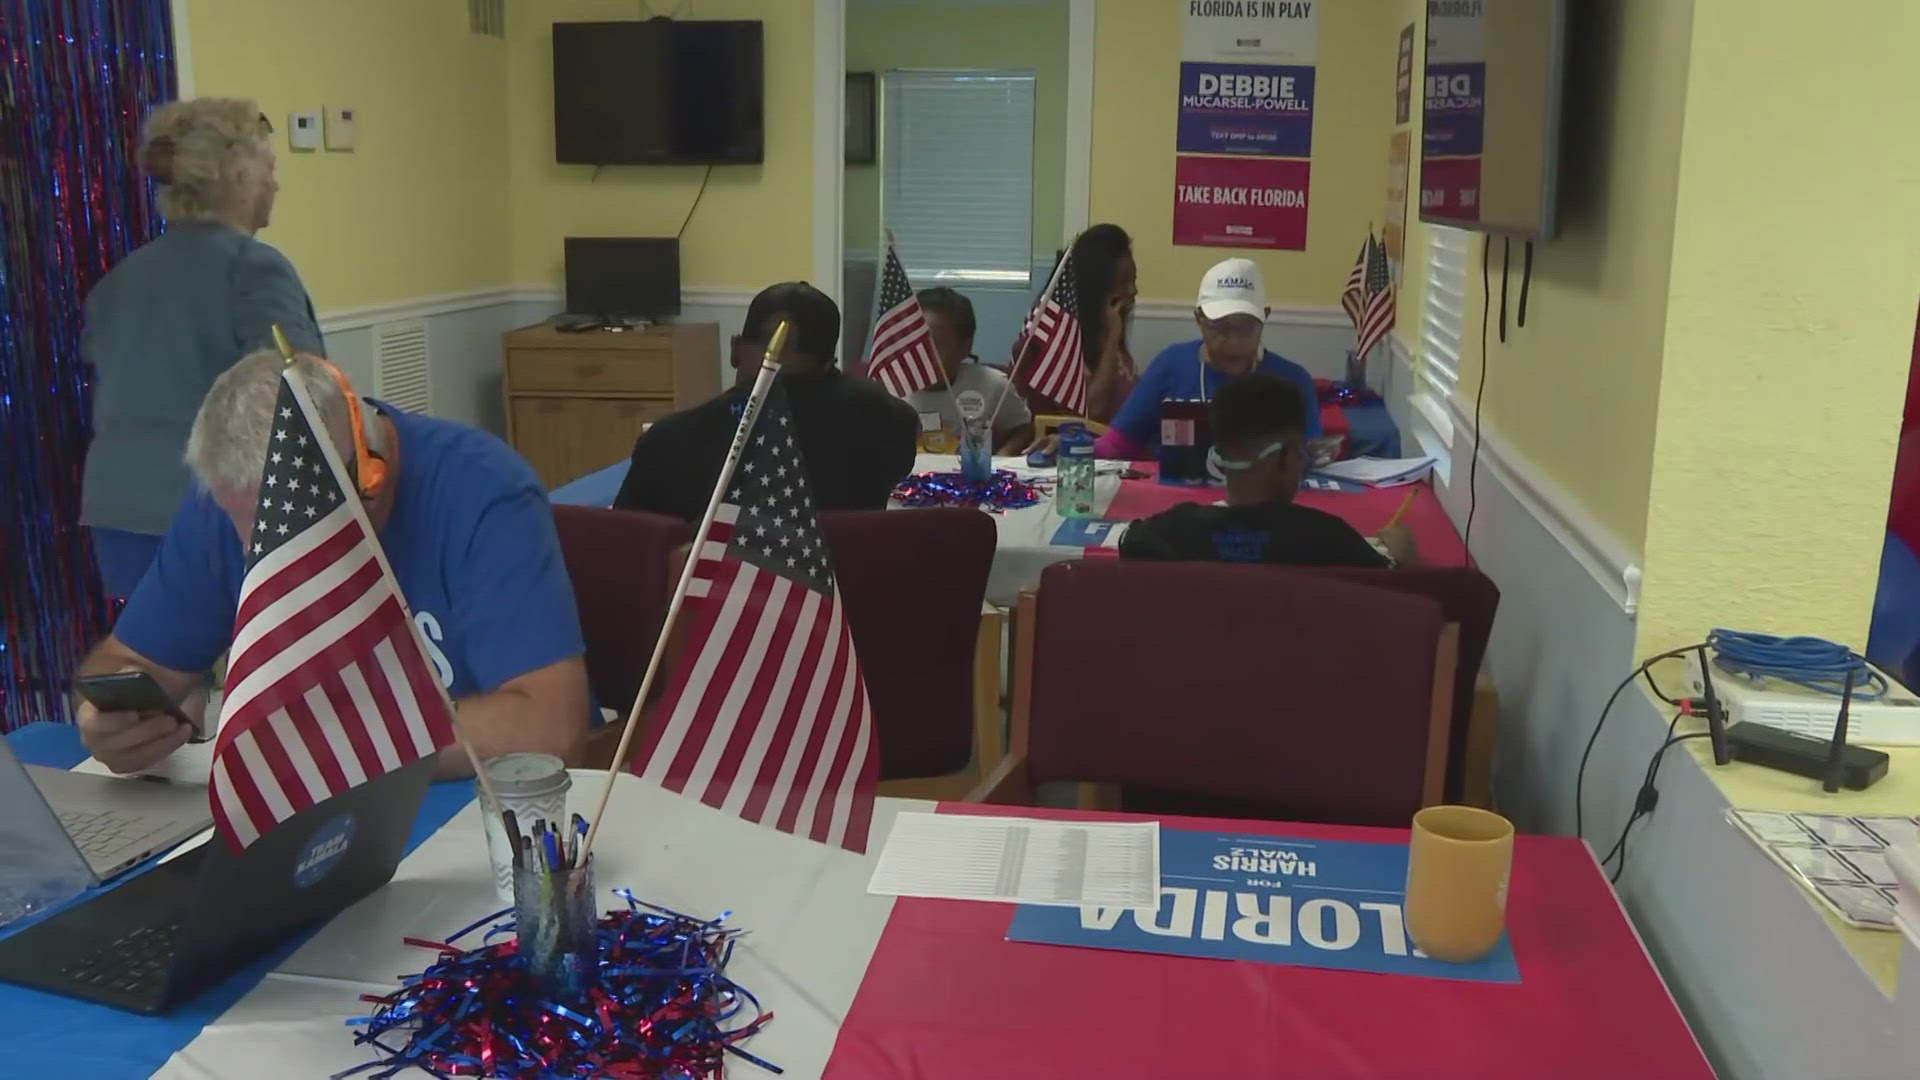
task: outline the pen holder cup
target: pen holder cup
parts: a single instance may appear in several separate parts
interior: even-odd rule
[[[519,950],[545,999],[564,1002],[582,1001],[597,976],[596,908],[592,860],[590,855],[581,867],[549,873],[533,863],[524,863],[514,869],[514,908]]]

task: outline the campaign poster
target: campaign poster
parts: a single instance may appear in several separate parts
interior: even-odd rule
[[[1308,185],[1311,164],[1308,160],[1243,156],[1224,157],[1180,155],[1176,164],[1176,186],[1173,243],[1196,246],[1221,246],[1301,251],[1306,246]]]
[[[1174,243],[1187,245],[1303,249],[1306,241],[1307,183],[1312,146],[1319,0],[1186,0],[1177,112]]]
[[[1387,176],[1385,223],[1383,229],[1383,242],[1396,271],[1394,279],[1398,280],[1398,268],[1404,260],[1406,210],[1411,166],[1411,131],[1404,128],[1390,135]]]
[[[1423,92],[1423,127],[1421,204],[1422,212],[1469,222],[1480,220],[1480,183],[1484,136],[1486,77],[1483,0],[1434,0],[1429,6],[1427,54]]]
[[[1412,91],[1414,50],[1416,27],[1410,23],[1400,33],[1396,60],[1395,125],[1404,125],[1410,122],[1410,104]]]
[[[1339,842],[1162,829],[1160,906],[1152,911],[1098,907],[1019,906],[1006,937],[1012,941],[1510,984],[1522,982],[1518,961],[1506,935],[1489,955],[1471,963],[1442,962],[1423,955],[1406,934],[1404,906],[1408,855],[1407,845]]]

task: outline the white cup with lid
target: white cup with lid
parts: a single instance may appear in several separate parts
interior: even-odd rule
[[[564,762],[555,755],[523,752],[494,757],[483,764],[501,806],[488,806],[483,787],[481,798],[487,847],[498,898],[510,904],[514,901],[513,846],[507,837],[501,810],[513,811],[521,835],[531,837],[534,822],[544,820],[564,837],[567,826],[566,806],[571,779]]]

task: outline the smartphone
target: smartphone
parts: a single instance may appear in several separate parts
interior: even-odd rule
[[[188,718],[154,678],[149,673],[136,671],[76,677],[75,688],[80,695],[102,712],[165,713],[193,730],[192,742],[205,741],[204,732]]]

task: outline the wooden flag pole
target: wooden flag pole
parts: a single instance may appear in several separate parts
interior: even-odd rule
[[[1065,255],[1057,262],[1045,286],[1030,311],[1026,324],[1028,331],[1022,335],[1009,368],[1007,381],[988,419],[987,428],[990,438],[994,425],[1015,380],[1022,360],[1030,349],[1032,338],[1031,328],[1035,325],[1035,312],[1046,303],[1047,299],[1052,293],[1060,275],[1072,256],[1072,245],[1070,244]]]
[[[682,568],[651,655],[609,769],[609,774],[588,825],[588,832],[575,865],[583,865],[591,851],[601,827],[614,783],[627,759],[638,720],[659,671],[675,620],[682,608],[701,554],[699,546],[704,544],[731,481],[747,441],[779,367],[779,358],[790,328],[784,319],[776,328],[764,354],[761,368],[748,396],[736,432],[695,535],[694,544]]]
[[[431,680],[439,693],[475,775],[476,783],[488,805],[497,813],[504,810],[470,738],[462,731],[458,711],[440,680],[436,677]],[[383,548],[362,506],[354,501],[353,510],[372,541],[372,549],[383,573],[393,585],[394,592],[402,607],[404,619],[422,658],[431,656],[411,610],[386,558]],[[273,337],[285,367],[291,369],[296,361],[295,351],[280,325],[276,323],[271,328]],[[305,398],[304,389],[290,381],[293,392]],[[332,459],[332,448],[329,444],[322,452]],[[352,393],[351,389],[343,384],[343,393]]]

